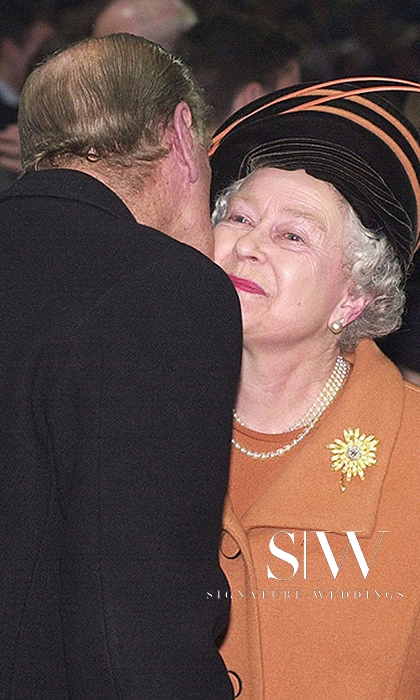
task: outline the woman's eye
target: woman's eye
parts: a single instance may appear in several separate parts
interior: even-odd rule
[[[227,218],[228,221],[231,221],[237,223],[245,224],[249,224],[250,220],[244,215],[238,214],[230,214]]]
[[[294,242],[303,242],[303,241],[302,237],[298,234],[293,232],[288,232],[285,234],[285,238]]]

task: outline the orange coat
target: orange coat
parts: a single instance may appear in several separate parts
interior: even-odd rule
[[[232,614],[228,631],[221,650],[240,700],[358,700],[420,698],[420,389],[404,382],[398,370],[371,341],[362,341],[353,357],[354,368],[339,397],[307,438],[289,453],[286,468],[239,520],[227,500],[221,546],[221,561],[231,587]],[[377,464],[367,468],[365,479],[353,478],[343,493],[340,488],[340,474],[331,469],[331,452],[327,447],[349,427],[377,439]],[[229,594],[220,590],[218,597]]]

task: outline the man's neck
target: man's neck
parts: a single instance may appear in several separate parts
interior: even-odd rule
[[[179,241],[196,248],[210,258],[214,258],[213,241],[210,220],[209,198],[206,188],[201,186],[201,181],[193,184],[171,178],[169,182],[164,173],[158,167],[144,183],[139,191],[113,188],[130,210],[138,222],[152,227]]]
[[[61,166],[81,171],[94,177],[108,187],[123,201],[138,223],[154,228],[177,240],[193,247],[213,259],[213,238],[210,221],[209,198],[205,187],[194,190],[184,183],[174,184],[173,178],[169,183],[158,166],[151,175],[146,178],[144,182],[136,185],[136,181],[124,177],[123,172],[118,173],[109,168],[104,167],[100,161],[90,162],[84,159],[77,158],[63,161]],[[191,186],[199,188],[199,184]]]

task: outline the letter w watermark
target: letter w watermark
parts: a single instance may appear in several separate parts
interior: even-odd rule
[[[375,550],[373,557],[368,565],[357,538],[356,532],[352,531],[345,531],[349,541],[339,565],[337,564],[326,535],[325,531],[315,531],[320,544],[334,579],[336,578],[343,563],[350,545],[352,548],[361,571],[365,580],[371,568],[384,536],[387,531],[378,531],[381,535],[379,542]]]

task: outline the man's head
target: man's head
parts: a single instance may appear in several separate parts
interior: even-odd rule
[[[98,39],[88,39],[56,55],[34,70],[28,79],[22,92],[19,114],[19,127],[22,145],[22,160],[25,171],[63,164],[75,158],[104,161],[111,167],[124,167],[134,163],[149,171],[151,164],[165,154],[161,133],[171,124],[177,103],[185,102],[191,110],[193,126],[199,139],[205,142],[205,107],[200,90],[183,64],[157,45],[142,38],[123,33]]]
[[[171,49],[176,38],[196,23],[197,19],[194,10],[181,0],[137,0],[110,0],[96,18],[93,25],[93,36],[97,37],[119,32],[126,32],[143,36],[160,44],[165,48]]]
[[[88,39],[57,54],[35,69],[28,78],[22,92],[19,110],[19,127],[24,171],[58,167],[80,170],[96,177],[114,190],[127,204],[136,218],[182,240],[188,240],[191,221],[199,230],[209,214],[208,196],[210,175],[206,147],[205,104],[200,90],[187,68],[177,59],[153,42],[128,34],[116,34],[110,36]],[[141,197],[146,186],[148,197]]]

